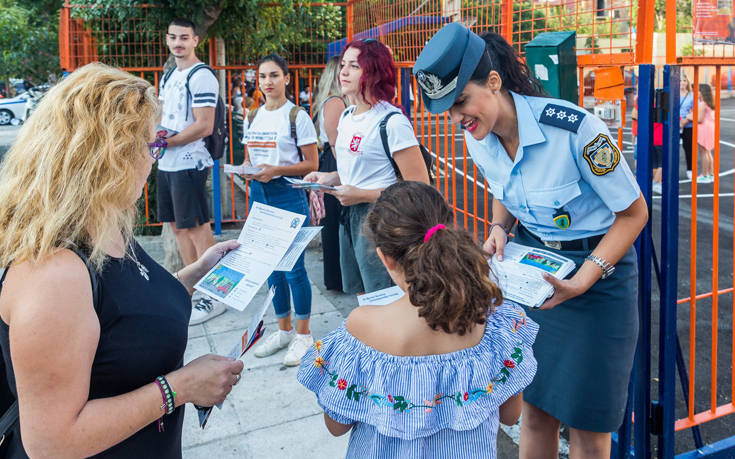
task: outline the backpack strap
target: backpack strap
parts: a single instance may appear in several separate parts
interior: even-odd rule
[[[383,117],[379,124],[379,128],[380,136],[384,151],[393,168],[396,175],[399,180],[402,180],[402,175],[398,166],[394,160],[391,154],[388,141],[387,124],[389,119],[394,115],[399,114],[399,112],[394,111],[389,113]]]
[[[290,128],[291,137],[293,138],[297,148],[299,155],[300,161],[303,161],[304,159],[301,149],[298,145],[298,141],[296,125],[296,121],[299,111],[306,110],[296,104],[290,110],[289,114]]]
[[[165,73],[162,79],[161,89],[164,89],[167,82],[170,78],[173,73],[174,70],[176,70],[176,66],[174,66],[166,72]]]
[[[189,72],[186,79],[185,86],[187,94],[186,109],[186,115],[185,119],[188,120],[188,114],[190,103],[193,97],[190,88],[189,84],[192,77],[198,70],[205,68],[211,72],[216,79],[217,77],[216,72],[212,68],[207,65],[203,63],[199,63],[192,68]]]

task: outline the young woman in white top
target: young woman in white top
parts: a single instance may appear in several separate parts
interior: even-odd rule
[[[317,113],[316,128],[320,146],[319,171],[324,172],[333,172],[337,170],[337,165],[334,151],[337,135],[337,128],[340,118],[346,107],[341,91],[338,78],[340,67],[340,61],[339,56],[333,56],[328,61],[318,83],[318,89],[314,102],[314,107]],[[342,290],[342,282],[340,266],[339,239],[339,219],[343,208],[336,197],[318,192],[311,199],[323,199],[324,216],[320,223],[323,227],[321,232],[322,240],[324,284],[328,290]]]
[[[392,112],[399,112],[398,116],[391,116],[387,123],[387,137],[390,153],[404,180],[413,180],[428,183],[429,177],[411,123],[391,101],[395,98],[396,91],[397,71],[390,50],[383,44],[373,39],[354,41],[347,45],[341,57],[340,85],[344,96],[354,98],[355,104],[347,109],[340,118],[335,146],[337,172],[315,172],[306,176],[305,180],[336,186],[336,191],[331,192],[345,207],[340,224],[340,255],[343,290],[347,293],[371,292],[391,286],[391,278],[379,260],[373,247],[362,234],[362,223],[368,212],[383,190],[398,180],[392,165],[385,152],[380,135],[379,125],[383,118]]]
[[[301,176],[316,170],[318,165],[317,139],[313,124],[305,111],[299,110],[295,119],[296,139],[292,136],[290,114],[295,105],[287,99],[286,93],[289,77],[287,64],[282,57],[274,54],[263,58],[258,65],[259,86],[266,98],[266,103],[258,109],[251,123],[245,120],[243,142],[246,146],[246,159],[243,165],[260,167],[261,171],[256,174],[246,176],[250,181],[250,203],[259,202],[307,216],[308,225],[309,211],[305,191],[291,188],[283,176]],[[254,351],[255,357],[265,357],[288,347],[283,363],[288,366],[297,366],[305,352],[313,343],[309,328],[312,294],[302,254],[291,272],[272,272],[267,284],[276,288],[273,302],[280,329],[267,337]],[[290,299],[292,295],[297,325],[295,334],[292,327]]]

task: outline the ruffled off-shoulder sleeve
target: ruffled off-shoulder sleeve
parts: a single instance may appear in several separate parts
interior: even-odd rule
[[[374,426],[381,434],[408,440],[433,434],[443,429],[466,430],[474,429],[497,411],[500,405],[527,386],[533,380],[537,365],[531,349],[539,326],[528,318],[520,307],[506,301],[489,316],[484,336],[476,346],[448,354],[410,357],[394,356],[377,351],[354,338],[343,325],[319,341],[304,357],[298,373],[299,382],[316,394],[318,403],[333,420],[344,424],[362,422]]]

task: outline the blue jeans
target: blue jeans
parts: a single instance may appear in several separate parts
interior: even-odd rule
[[[312,295],[310,282],[304,264],[304,254],[302,253],[291,272],[274,271],[268,278],[269,287],[275,286],[275,295],[273,301],[276,317],[280,319],[291,315],[290,297],[293,296],[295,315],[296,320],[309,319],[311,311]],[[250,208],[253,202],[258,202],[306,216],[304,227],[309,225],[309,209],[306,194],[303,190],[291,188],[283,178],[276,178],[267,183],[262,183],[254,180],[250,180]]]

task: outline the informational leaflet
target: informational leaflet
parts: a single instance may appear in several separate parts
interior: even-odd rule
[[[254,203],[238,239],[241,246],[225,255],[193,288],[242,312],[289,249],[305,220],[305,216],[259,203]]]
[[[285,180],[290,183],[290,186],[294,188],[309,190],[317,190],[322,191],[326,190],[333,191],[337,189],[333,186],[329,186],[311,182],[309,182],[291,177],[284,177]]]
[[[156,129],[156,134],[157,138],[167,139],[177,134],[179,132],[165,127],[161,125],[158,125]]]
[[[225,164],[223,170],[223,172],[227,174],[248,175],[253,175],[259,173],[263,169],[258,167],[252,166],[246,166],[243,164],[239,165]]]
[[[299,231],[288,250],[274,270],[275,271],[283,271],[288,272],[293,269],[298,259],[309,243],[321,230],[322,226],[314,226],[312,227],[302,227]]]
[[[227,355],[228,358],[238,359],[242,359],[246,353],[264,333],[263,322],[263,317],[275,294],[275,287],[271,287],[268,292],[264,301],[261,305],[255,312],[248,328],[244,333],[239,341],[233,347]],[[212,407],[201,407],[197,406],[199,422],[202,429],[205,428],[212,411]],[[222,403],[216,406],[220,409],[222,408]]]
[[[380,305],[380,306],[389,304],[403,297],[405,293],[399,286],[393,286],[388,288],[357,296],[359,306],[370,305]]]
[[[498,261],[495,254],[489,262],[492,272],[495,276],[505,298],[520,304],[536,308],[542,305],[545,300],[553,294],[554,288],[542,278],[544,272],[563,280],[576,266],[572,260],[552,252],[511,242],[505,246],[504,251],[503,261]]]

